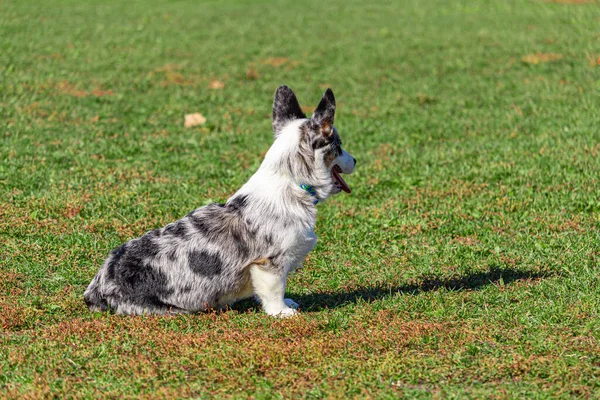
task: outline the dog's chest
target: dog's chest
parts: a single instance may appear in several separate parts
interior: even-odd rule
[[[308,254],[315,246],[317,242],[317,236],[313,230],[310,230],[297,235],[295,246],[297,251],[295,252]]]
[[[309,230],[297,234],[293,243],[289,251],[291,262],[288,267],[290,271],[298,268],[308,254],[313,250],[316,245],[317,241],[317,237],[313,230]]]

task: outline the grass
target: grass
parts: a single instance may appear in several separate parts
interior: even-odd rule
[[[600,129],[600,5],[594,1],[319,1],[124,2],[0,0],[0,296],[0,397],[117,397],[394,398],[400,396],[424,398],[588,398],[600,396]],[[357,172],[347,180],[355,191],[319,206],[318,246],[288,285],[288,295],[301,303],[302,316],[288,320],[271,320],[248,300],[228,312],[164,318],[126,318],[88,312],[81,295],[110,249],[131,238],[176,219],[204,203],[225,200],[253,174],[272,139],[269,116],[273,92],[282,83],[292,86],[304,106],[315,106],[325,88],[332,87],[339,101],[336,123],[347,149],[358,159]],[[202,112],[208,122],[196,128],[183,128],[183,114]]]

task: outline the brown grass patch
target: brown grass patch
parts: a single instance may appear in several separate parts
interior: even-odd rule
[[[420,374],[419,385],[435,388],[441,375],[448,382],[461,383],[467,381],[493,382],[534,377],[538,370],[549,371],[552,379],[567,373],[571,381],[583,374],[574,367],[562,370],[561,356],[554,353],[544,354],[514,346],[522,332],[519,328],[474,325],[466,322],[437,322],[418,320],[394,310],[362,309],[349,316],[347,323],[336,328],[336,317],[327,313],[314,315],[307,313],[288,320],[275,320],[259,314],[249,320],[232,319],[233,312],[171,317],[122,317],[103,314],[66,320],[52,326],[40,327],[31,338],[31,346],[15,347],[9,351],[8,363],[23,365],[34,362],[39,370],[35,387],[24,388],[34,395],[56,379],[80,378],[64,384],[74,390],[83,390],[83,381],[103,374],[108,365],[115,376],[131,376],[144,393],[153,397],[183,393],[177,390],[181,382],[188,382],[185,393],[198,396],[218,393],[222,395],[252,393],[268,382],[270,394],[275,392],[284,397],[299,397],[318,384],[328,392],[341,395],[375,374],[383,381],[397,384],[399,389],[414,384],[414,374]],[[598,351],[598,340],[592,337],[552,331],[551,344],[580,351]],[[473,364],[468,368],[456,366],[457,358]],[[118,394],[118,388],[113,382],[104,392]],[[550,331],[548,327],[540,326],[541,331]],[[161,384],[167,381],[173,382],[172,386]],[[472,349],[483,349],[478,353]]]
[[[0,295],[10,297],[15,297],[21,295],[23,292],[22,283],[26,278],[24,274],[8,271],[2,270],[2,279],[0,279]]]
[[[26,114],[35,118],[45,118],[47,117],[51,114],[46,110],[41,109],[38,102],[35,102],[31,104],[23,107],[22,107],[20,111]]]
[[[84,193],[79,194],[73,193],[69,193],[67,198],[64,203],[55,203],[46,198],[33,198],[29,200],[23,205],[18,206],[12,203],[0,203],[0,229],[9,230],[16,228],[29,232],[37,234],[43,233],[58,234],[70,233],[76,228],[72,220],[79,215],[91,198],[90,194]]]
[[[6,298],[0,298],[0,327],[2,331],[16,331],[29,324],[32,316],[31,310],[17,304],[14,299],[10,300]]]
[[[33,311],[16,303],[18,297],[23,295],[25,291],[23,287],[26,276],[20,273],[8,271],[2,271],[2,278],[0,282],[0,331],[16,331],[30,324],[33,316]]]
[[[110,96],[114,94],[114,90],[106,90],[98,86],[90,91],[85,91],[71,83],[65,80],[55,83],[54,87],[59,93],[69,95],[75,97],[83,97],[92,96],[97,97]]]
[[[268,58],[261,61],[264,65],[265,64],[275,67],[279,67],[286,64],[286,63],[290,62],[290,60],[284,57],[270,57],[272,58]]]
[[[488,183],[477,183],[456,179],[449,182],[447,188],[435,188],[431,187],[415,188],[414,193],[410,198],[405,199],[406,204],[409,206],[417,206],[425,204],[433,199],[447,199],[462,200],[481,195],[488,187]]]
[[[471,236],[467,236],[465,237],[458,237],[454,238],[454,241],[459,244],[465,246],[475,246],[480,243],[478,239],[475,237]]]
[[[91,95],[97,97],[110,96],[114,94],[114,91],[112,90],[105,90],[98,87],[97,87],[90,92]]]
[[[170,63],[156,68],[151,72],[172,72],[181,70],[185,66],[178,64],[174,64]]]
[[[27,209],[19,208],[12,204],[8,203],[0,204],[0,229],[22,229],[27,232],[38,234],[42,232],[46,233],[61,234],[71,232],[72,228],[69,221],[64,219],[48,218],[37,218],[35,212],[28,207]]]
[[[138,382],[173,379],[184,373],[187,379],[199,380],[209,385],[218,385],[223,394],[240,387],[248,388],[248,382],[256,378],[273,383],[273,389],[285,395],[293,396],[304,392],[325,376],[325,371],[331,371],[331,359],[338,359],[339,363],[332,367],[343,374],[354,375],[358,369],[367,372],[374,360],[390,355],[395,357],[410,348],[416,348],[424,336],[449,334],[455,339],[461,336],[452,325],[408,320],[392,311],[381,311],[367,316],[357,316],[343,332],[327,330],[328,321],[304,315],[286,320],[276,320],[261,316],[250,326],[240,326],[227,314],[214,313],[183,317],[125,317],[98,315],[93,318],[75,318],[37,331],[35,341],[50,351],[67,346],[75,364],[87,359],[86,371],[105,369],[102,360],[96,361],[94,355],[99,347],[113,356],[110,369],[116,374],[127,374],[132,372]],[[49,382],[58,378],[67,365],[67,361],[59,359],[47,363],[42,381]],[[9,356],[12,363],[25,363],[38,355],[23,349],[18,349]],[[184,327],[186,332],[174,331],[173,325]],[[331,384],[340,384],[339,378],[333,378]]]
[[[248,68],[247,67],[246,74],[246,79],[249,80],[256,80],[259,78],[259,74],[253,63],[252,62]]]
[[[164,72],[164,79],[160,83],[160,87],[166,87],[174,85],[177,86],[188,86],[194,83],[191,79],[186,79],[181,73],[177,72]]]
[[[585,4],[596,3],[596,0],[545,0],[546,3],[564,4],[575,5]]]
[[[67,205],[62,211],[62,215],[66,217],[67,218],[72,218],[76,216],[80,213],[84,206],[80,205],[68,204]]]
[[[545,53],[537,52],[537,53],[524,56],[521,59],[524,63],[537,65],[536,64],[551,62],[560,60],[563,58],[562,54],[554,53]]]
[[[290,70],[294,68],[301,63],[298,61],[293,61],[285,57],[272,57],[261,60],[261,64],[268,65],[272,67],[277,68],[285,66],[286,70]]]
[[[180,72],[184,67],[183,65],[175,64],[167,64],[165,65],[154,69],[149,74],[153,79],[156,82],[162,87],[177,86],[189,86],[193,85],[197,82],[203,80],[198,77],[186,77]]]
[[[383,143],[378,145],[377,149],[370,153],[374,155],[374,160],[372,166],[374,172],[379,172],[385,169],[388,165],[390,161],[392,156],[396,153],[396,148],[392,145],[388,143]]]
[[[593,54],[586,52],[586,59],[587,59],[590,66],[591,67],[600,66],[600,55]]]

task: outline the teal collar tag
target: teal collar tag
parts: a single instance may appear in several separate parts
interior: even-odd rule
[[[313,204],[316,205],[318,204],[319,200],[317,197],[317,195],[316,190],[312,186],[305,184],[302,183],[299,185],[301,189],[302,189],[309,193],[309,194],[315,198]]]

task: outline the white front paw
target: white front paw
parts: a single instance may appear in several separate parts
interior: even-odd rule
[[[299,304],[292,300],[293,299],[285,298],[284,301],[285,305],[293,309],[295,309],[299,308]]]
[[[286,307],[277,315],[277,317],[282,318],[288,318],[293,316],[299,313],[298,311],[292,308]]]
[[[268,315],[277,317],[282,318],[286,318],[291,317],[298,313],[295,309],[287,307],[286,307],[281,310],[276,311],[270,310],[265,310]]]

